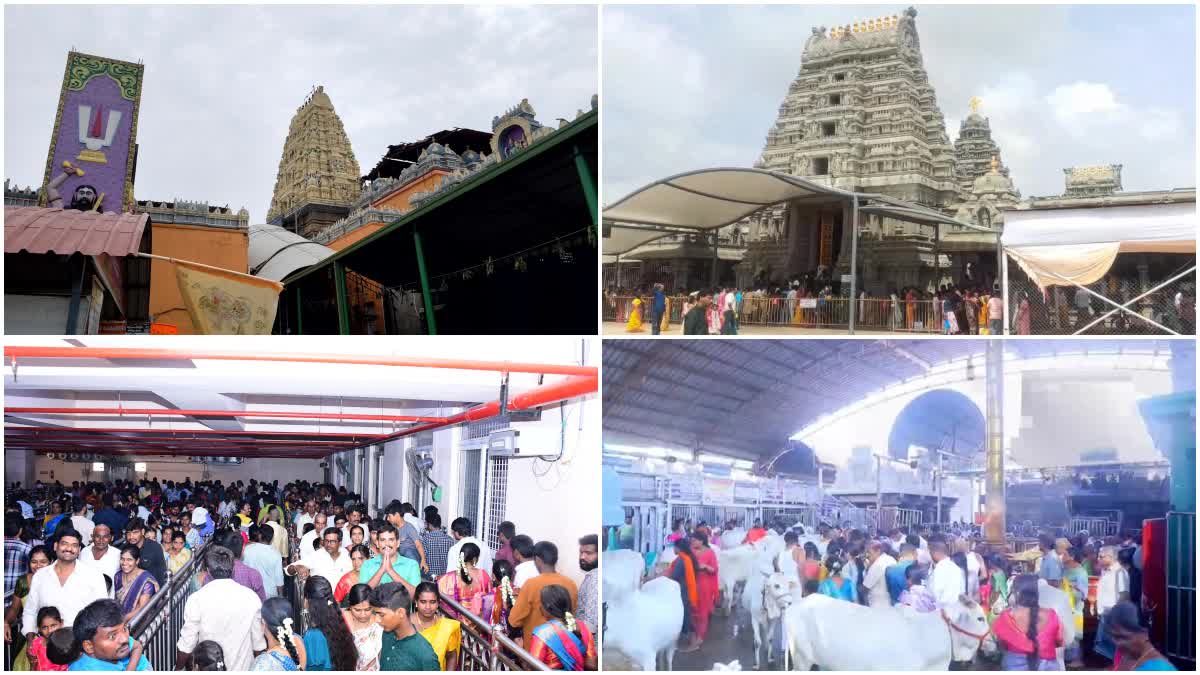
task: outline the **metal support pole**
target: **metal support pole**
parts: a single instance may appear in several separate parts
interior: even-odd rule
[[[615,267],[615,284],[614,288],[618,291],[621,287],[620,280],[620,254],[616,254]]]
[[[935,293],[940,286],[940,230],[941,224],[937,222],[934,226],[935,228],[934,251],[934,287]]]
[[[427,330],[428,335],[437,335],[436,322],[429,281],[420,234],[414,229],[413,238],[425,311]]]
[[[301,287],[298,285],[295,286],[296,308],[296,334],[302,334],[302,308]]]
[[[851,228],[852,226],[850,273],[851,278],[850,285],[850,305],[848,334],[854,334],[855,330],[856,313],[857,249],[859,234],[858,197],[855,193],[852,197],[852,211]]]
[[[585,158],[575,145],[573,152],[575,165],[588,207],[593,231],[597,229],[598,218],[597,203],[596,186]]]
[[[939,449],[938,454],[937,487],[937,523],[942,524],[943,484],[943,480],[944,454]]]
[[[881,477],[881,464],[882,460],[880,456],[876,455],[876,498],[877,516],[881,514],[882,504]]]
[[[1011,329],[1011,306],[1009,288],[1008,261],[1008,256],[1004,252],[1001,244],[1001,267],[1003,310],[1003,335],[1010,335]]]
[[[72,277],[72,288],[68,312],[65,334],[72,335],[77,334],[78,317],[80,308],[83,277],[86,270],[86,261],[81,254],[72,254],[70,258],[70,269]]]
[[[714,230],[713,235],[713,256],[711,270],[710,286],[714,289],[717,287],[718,279],[719,242],[719,231]]]
[[[339,261],[335,261],[333,269],[335,278],[336,298],[337,303],[338,323],[339,334],[344,335],[349,334],[349,321],[348,304],[346,288],[346,274],[344,265]]]
[[[1003,408],[1004,345],[1002,341],[988,340],[986,351],[987,360],[986,381],[986,513],[984,525],[984,539],[995,548],[1003,547],[1005,535],[1006,502],[1004,472]]]

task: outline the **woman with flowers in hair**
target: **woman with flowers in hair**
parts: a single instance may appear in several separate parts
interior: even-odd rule
[[[544,612],[551,620],[535,628],[528,647],[529,653],[553,670],[573,671],[594,670],[598,667],[595,642],[585,623],[578,621],[570,611],[571,599],[569,591],[560,585],[552,584],[543,588],[540,594],[540,601]]]
[[[499,625],[509,638],[520,637],[522,630],[511,627],[506,621],[515,603],[519,588],[513,586],[512,581],[515,575],[514,568],[510,561],[502,559],[498,559],[493,562],[492,569],[493,589],[492,593],[482,598],[482,608],[479,616],[492,625]]]
[[[353,671],[357,665],[357,652],[354,638],[340,612],[328,579],[320,576],[310,576],[306,582],[303,590],[305,607],[307,611],[307,630],[302,637],[307,657],[306,671]]]
[[[492,593],[492,581],[487,572],[476,567],[480,556],[480,549],[476,544],[468,542],[459,548],[458,560],[449,561],[455,565],[455,569],[440,576],[437,581],[438,590],[445,596],[464,606],[469,612],[478,616],[482,616],[484,597]],[[451,611],[446,612],[452,618],[457,618]]]
[[[459,653],[461,646],[461,625],[458,621],[439,615],[439,598],[438,587],[433,582],[425,581],[416,586],[414,596],[415,611],[411,617],[413,627],[429,642],[437,656],[443,671],[458,671]]]
[[[304,645],[300,636],[296,635],[293,629],[292,606],[285,598],[275,597],[267,600],[261,607],[262,630],[268,645],[268,649],[256,657],[251,667],[251,671],[296,671],[304,669],[306,663]]]

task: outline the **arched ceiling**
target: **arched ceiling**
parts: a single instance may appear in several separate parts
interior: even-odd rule
[[[797,431],[882,389],[924,376],[937,365],[961,361],[964,369],[970,356],[979,378],[983,376],[986,339],[941,338],[933,339],[883,340],[642,339],[606,340],[603,347],[603,402],[605,443],[697,449],[754,459],[777,454]],[[1006,341],[1005,350],[1019,359],[1067,353],[1119,354],[1132,352],[1170,354],[1170,344],[1161,340],[1011,340]]]

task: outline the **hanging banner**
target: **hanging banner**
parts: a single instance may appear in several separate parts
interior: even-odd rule
[[[699,475],[683,475],[671,477],[670,488],[669,499],[673,501],[698,502],[701,500],[703,492],[703,477]]]
[[[126,213],[134,210],[133,183],[136,158],[136,133],[143,74],[143,65],[73,52],[69,53],[44,174],[41,204],[53,208],[70,208],[86,211]]]
[[[730,479],[713,478],[705,477],[703,485],[703,496],[702,503],[705,505],[731,505],[735,503],[735,482]]]
[[[760,492],[763,503],[782,503],[784,499],[783,489],[781,479],[777,477],[773,477],[760,483]]]
[[[746,483],[740,482],[735,484],[734,493],[734,499],[737,504],[758,504],[761,492],[759,485],[754,483]]]
[[[249,334],[262,335],[271,334],[282,283],[232,272],[221,272],[207,266],[198,266],[179,260],[171,260],[176,270],[177,282],[185,304],[198,334]]]

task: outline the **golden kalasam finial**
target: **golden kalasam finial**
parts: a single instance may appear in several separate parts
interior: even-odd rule
[[[993,154],[990,164],[991,168],[991,172],[994,174],[998,173],[999,163],[997,156]]]
[[[977,96],[973,96],[969,101],[969,107],[972,113],[977,113],[980,106],[983,100]]]

